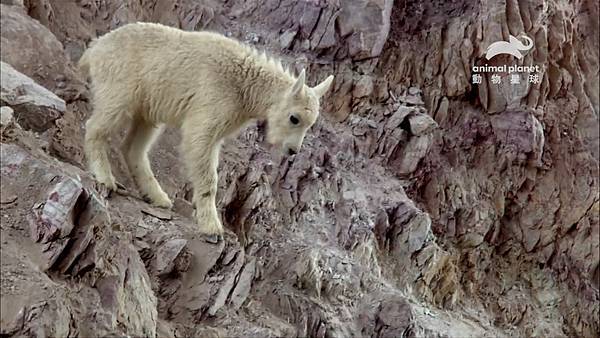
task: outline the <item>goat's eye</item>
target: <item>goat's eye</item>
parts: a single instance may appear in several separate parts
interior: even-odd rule
[[[300,122],[298,118],[294,115],[291,115],[290,118],[290,122],[295,125],[296,125]]]

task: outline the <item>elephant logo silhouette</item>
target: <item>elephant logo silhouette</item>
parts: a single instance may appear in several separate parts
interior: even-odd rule
[[[522,37],[527,41],[526,45],[522,43],[519,39],[509,34],[509,41],[498,41],[493,43],[487,48],[485,57],[488,61],[495,56],[501,54],[509,54],[514,56],[520,60],[523,56],[522,51],[527,51],[533,48],[534,43],[532,39],[526,36]]]

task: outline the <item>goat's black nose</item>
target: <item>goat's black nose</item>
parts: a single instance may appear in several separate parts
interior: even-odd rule
[[[291,156],[296,154],[297,153],[296,150],[292,149],[293,148],[288,148],[288,155],[289,155]]]

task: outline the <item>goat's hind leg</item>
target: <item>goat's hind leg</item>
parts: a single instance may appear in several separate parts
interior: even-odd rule
[[[123,152],[130,172],[139,190],[143,194],[144,198],[156,206],[167,208],[172,208],[172,203],[168,196],[163,190],[154,175],[149,160],[148,154],[153,144],[160,135],[164,127],[157,127],[141,119],[135,119],[132,123],[132,125],[127,137],[124,142],[123,147]]]
[[[98,183],[102,185],[111,192],[117,190],[117,185],[111,169],[109,154],[110,146],[110,135],[127,120],[127,116],[125,112],[115,108],[110,109],[101,105],[96,105],[93,113],[86,123],[85,144],[84,148],[89,168]]]

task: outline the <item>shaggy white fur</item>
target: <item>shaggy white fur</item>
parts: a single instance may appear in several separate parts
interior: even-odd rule
[[[299,150],[306,132],[315,122],[319,113],[319,98],[326,93],[333,80],[332,75],[314,88],[306,86],[304,71],[296,78],[282,68],[280,63],[234,40],[215,33],[203,32],[189,32],[153,23],[136,23],[123,26],[95,40],[83,55],[79,63],[81,70],[90,76],[94,110],[86,124],[85,151],[90,168],[98,182],[113,190],[116,186],[108,156],[110,135],[125,124],[130,122],[131,128],[123,146],[123,151],[130,171],[139,189],[156,206],[170,208],[173,204],[154,176],[147,154],[166,123],[182,129],[182,154],[186,170],[193,187],[196,216],[201,232],[211,235],[221,235],[223,228],[216,208],[217,172],[219,150],[223,139],[239,130],[250,119],[267,119],[267,142],[280,146],[284,152],[292,154]]]

